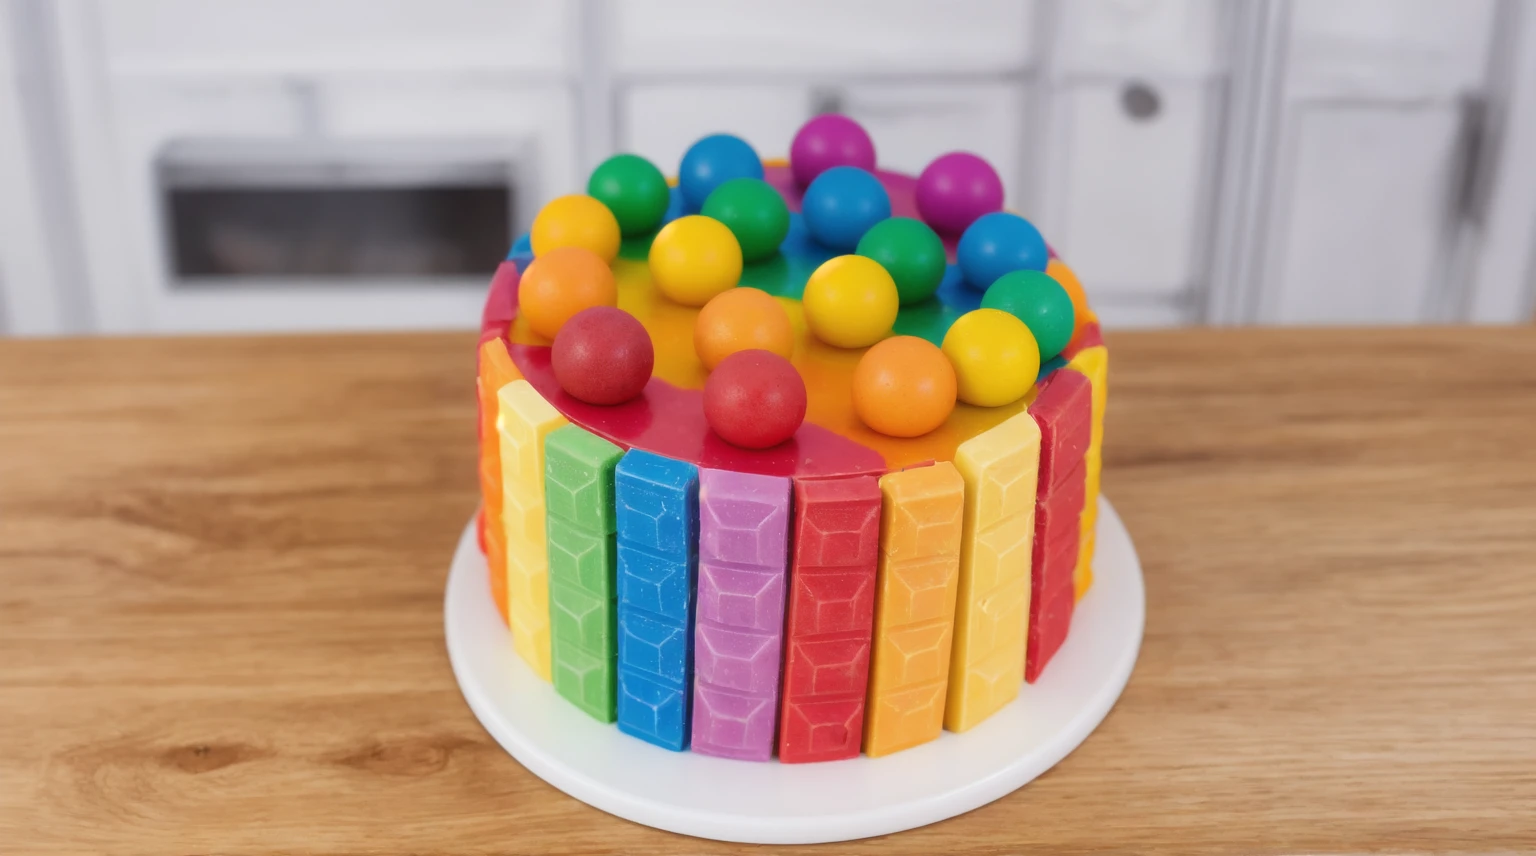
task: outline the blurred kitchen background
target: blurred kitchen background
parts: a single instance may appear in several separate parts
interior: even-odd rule
[[[671,173],[688,143],[711,130],[741,133],[766,157],[782,156],[796,127],[816,112],[843,111],[871,130],[883,165],[916,173],[937,154],[963,147],[988,157],[1006,180],[1009,206],[1033,219],[1080,274],[1107,326],[1513,322],[1531,319],[1536,228],[1536,0],[505,0],[0,0],[0,333],[16,335],[473,327],[491,271],[545,199],[584,188],[587,170],[613,151],[637,151]]]

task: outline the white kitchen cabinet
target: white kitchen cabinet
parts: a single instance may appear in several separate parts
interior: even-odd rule
[[[923,73],[1021,71],[1032,62],[1039,3],[1034,0],[953,0],[937,6],[929,0],[754,0],[726,3],[709,0],[612,0],[603,5],[614,47],[613,68],[623,75],[719,74],[800,77],[835,74],[863,76],[895,74],[907,77]]]
[[[1153,74],[1163,78],[1187,79],[1208,77],[1218,72],[1224,59],[1223,43],[1226,5],[1222,0],[1074,0],[1059,5],[1060,22],[1053,72],[1059,75],[1106,75]]]
[[[1269,323],[1391,324],[1448,320],[1462,301],[1470,260],[1463,212],[1475,142],[1483,121],[1496,7],[1492,0],[1446,3],[1429,0],[1296,0],[1276,98],[1272,152],[1255,195],[1256,253],[1248,318]]]
[[[1260,311],[1265,318],[1283,324],[1407,324],[1430,320],[1438,289],[1446,285],[1453,230],[1454,187],[1460,124],[1457,110],[1444,105],[1316,105],[1296,109],[1290,120],[1283,159],[1278,169],[1271,235],[1273,254],[1267,264],[1268,285]]]
[[[575,29],[579,4],[536,0],[388,0],[126,0],[93,0],[92,9],[100,34],[99,47],[112,73],[170,75],[337,73],[487,69],[554,75],[573,67],[579,54]]]
[[[1050,152],[1041,181],[1046,189],[1039,220],[1056,247],[1090,288],[1117,296],[1174,298],[1198,286],[1202,273],[1200,252],[1204,239],[1216,136],[1214,86],[1199,82],[1103,82],[1091,80],[1066,84],[1056,94]],[[1136,116],[1126,102],[1147,98],[1150,115]]]

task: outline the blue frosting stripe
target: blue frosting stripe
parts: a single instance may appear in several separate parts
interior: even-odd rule
[[[614,471],[617,542],[617,621],[618,639],[617,724],[622,731],[662,747],[680,751],[689,746],[689,720],[692,680],[694,595],[697,560],[698,502],[698,470],[694,465],[639,450],[629,450]]]

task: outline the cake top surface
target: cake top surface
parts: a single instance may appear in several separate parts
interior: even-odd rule
[[[710,373],[695,350],[694,329],[701,309],[670,300],[657,286],[646,259],[658,230],[690,211],[676,185],[671,188],[670,206],[657,231],[624,239],[612,264],[618,307],[642,323],[654,349],[654,369],[640,396],[616,405],[591,405],[565,392],[552,369],[551,340],[534,331],[518,308],[517,276],[534,258],[522,240],[494,278],[486,309],[484,338],[502,337],[518,370],[569,420],[612,442],[710,468],[801,478],[887,472],[929,462],[953,460],[958,445],[1026,410],[1039,391],[1038,382],[1021,398],[990,408],[959,402],[938,427],[917,437],[895,437],[871,429],[855,411],[852,392],[855,370],[868,348],[835,348],[811,333],[801,298],[808,279],[820,266],[841,253],[812,239],[801,211],[802,192],[787,163],[767,161],[762,179],[778,191],[790,211],[789,232],[771,258],[742,265],[739,283],[771,294],[785,311],[793,331],[791,363],[805,384],[805,420],[788,440],[766,449],[749,449],[725,441],[712,430],[705,414],[704,387]],[[956,238],[943,239],[948,265],[933,297],[899,309],[891,333],[917,337],[939,346],[956,320],[981,306],[984,292],[967,284],[956,262]],[[892,217],[918,217],[917,179],[896,172],[874,170],[889,197]],[[1040,367],[1040,382],[1084,348],[1102,344],[1096,323],[1089,323],[1061,354]]]

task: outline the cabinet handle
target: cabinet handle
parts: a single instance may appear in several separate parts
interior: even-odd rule
[[[835,87],[817,87],[811,91],[811,116],[831,113],[840,114],[846,112],[846,95],[844,91]]]
[[[1141,81],[1132,81],[1123,86],[1121,94],[1121,104],[1126,114],[1136,121],[1152,121],[1161,111],[1161,97],[1151,85]]]

